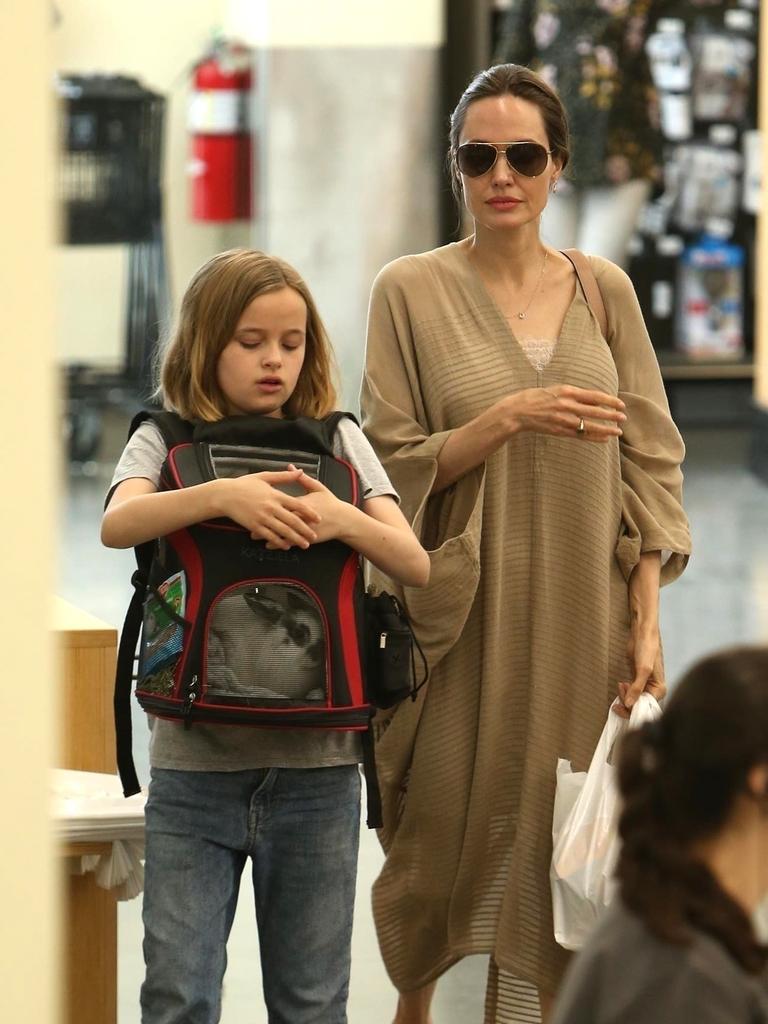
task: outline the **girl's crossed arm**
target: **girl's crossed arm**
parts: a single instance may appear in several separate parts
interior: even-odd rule
[[[123,481],[115,489],[102,519],[101,540],[107,547],[126,548],[167,535],[192,524],[223,516],[229,517],[251,533],[254,538],[263,539],[275,547],[287,548],[293,545],[306,548],[318,538],[313,526],[319,521],[319,513],[302,503],[302,499],[286,495],[273,485],[297,481],[302,475],[298,469],[279,472],[266,472],[229,479],[218,479],[179,490],[159,492],[150,479],[132,478]]]
[[[430,572],[429,556],[419,542],[392,496],[382,495],[365,500],[362,510],[339,499],[321,483],[303,474],[299,480],[308,492],[307,496],[299,499],[301,503],[314,509],[322,518],[314,528],[318,541],[337,539],[349,545],[392,579],[406,586],[423,587],[428,583]]]

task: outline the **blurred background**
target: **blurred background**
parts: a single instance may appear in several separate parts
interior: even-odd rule
[[[768,640],[768,344],[764,306],[768,274],[764,164],[768,57],[758,1],[578,0],[568,3],[507,0],[423,0],[419,3],[278,0],[58,0],[44,5],[31,30],[39,50],[35,74],[45,65],[54,148],[48,185],[55,192],[57,231],[51,258],[50,344],[59,401],[53,430],[61,470],[61,497],[50,513],[58,541],[55,594],[119,628],[131,591],[132,552],[103,551],[97,538],[103,498],[131,416],[147,399],[156,352],[192,272],[218,250],[243,245],[266,249],[295,264],[313,291],[336,348],[346,408],[355,409],[364,351],[366,310],[372,279],[388,260],[455,240],[462,231],[444,170],[448,115],[473,73],[497,60],[531,63],[558,87],[575,124],[570,184],[544,216],[544,240],[603,253],[625,266],[635,285],[658,356],[674,415],[687,441],[686,502],[692,523],[695,553],[684,577],[662,597],[667,671],[672,680],[691,659],[725,643]],[[363,836],[350,1020],[387,1021],[392,992],[379,961],[369,911],[369,888],[381,860],[374,837]],[[230,946],[223,1019],[228,1024],[263,1021],[249,883],[245,884]],[[119,1024],[137,1023],[141,954],[140,900],[119,905]],[[480,1020],[485,966],[467,960],[440,985],[435,1019],[443,1024]],[[141,781],[147,781],[146,731],[136,715],[135,755]]]

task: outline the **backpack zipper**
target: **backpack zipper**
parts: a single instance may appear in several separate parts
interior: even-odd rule
[[[184,722],[184,728],[188,730],[191,726],[191,714],[193,705],[198,695],[197,687],[198,677],[196,674],[192,676],[189,689],[182,708],[182,715]]]

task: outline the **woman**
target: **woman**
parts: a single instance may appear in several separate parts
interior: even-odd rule
[[[768,648],[744,648],[712,655],[692,668],[674,692],[663,718],[627,735],[619,756],[619,781],[624,803],[619,829],[623,842],[618,869],[621,898],[602,921],[569,972],[556,1007],[553,1024],[659,1024],[695,1021],[699,1024],[762,1024],[768,1020],[768,989],[765,976],[768,948],[757,941],[751,919],[768,888]]]
[[[504,64],[481,73],[467,88],[451,118],[450,159],[457,190],[474,222],[474,235],[458,243],[392,262],[378,277],[372,294],[362,403],[365,427],[432,562],[430,586],[402,594],[430,664],[431,682],[417,702],[406,702],[380,724],[378,758],[385,808],[385,864],[374,888],[374,908],[383,956],[400,995],[396,1024],[427,1024],[433,981],[459,958],[472,953],[491,953],[486,1021],[514,1020],[508,1007],[520,999],[547,1000],[558,984],[567,954],[554,944],[548,888],[551,818],[557,757],[586,768],[617,686],[628,707],[645,687],[658,697],[664,690],[658,623],[658,585],[680,575],[689,553],[688,527],[680,504],[683,445],[669,415],[659,371],[631,284],[623,272],[603,259],[590,260],[607,308],[607,338],[603,338],[567,258],[539,240],[539,217],[568,160],[568,135],[562,103],[541,78],[524,68]]]

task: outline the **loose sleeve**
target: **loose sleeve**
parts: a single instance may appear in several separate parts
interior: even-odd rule
[[[615,554],[627,580],[643,553],[657,550],[670,553],[662,567],[661,584],[670,583],[683,572],[690,554],[691,546],[688,522],[682,506],[682,462],[685,454],[683,441],[671,417],[658,363],[631,281],[621,269],[606,261],[593,258],[593,265],[605,302],[608,319],[608,339],[618,373],[619,396],[625,402],[627,418],[620,443],[622,490],[622,526]]]
[[[371,576],[373,583],[399,591],[431,668],[445,655],[461,632],[474,599],[480,575],[479,555],[485,473],[482,465],[434,496],[431,492],[437,472],[439,454],[451,431],[438,422],[432,422],[421,385],[409,296],[422,285],[405,258],[385,267],[374,283],[369,310],[366,359],[361,392],[363,427],[401,499],[401,508],[430,555],[431,573],[427,588],[398,588],[373,570]]]

